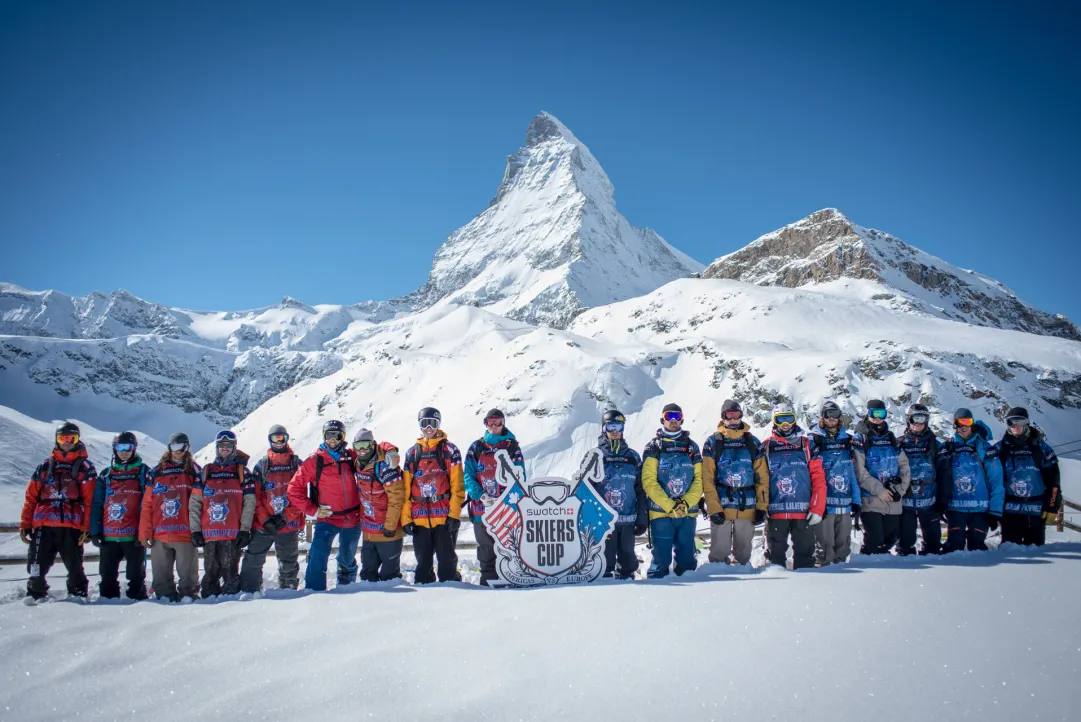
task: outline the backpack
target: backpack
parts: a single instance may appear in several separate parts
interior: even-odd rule
[[[444,474],[449,474],[444,452],[446,441],[445,438],[438,441],[435,450],[437,463]],[[413,453],[413,462],[411,467],[409,464],[408,453],[405,467],[411,474],[415,474],[423,449],[420,443],[416,443],[411,450]]]
[[[258,463],[265,476],[270,465],[269,455],[265,455]],[[300,464],[298,456],[294,453],[291,458],[290,463],[290,467],[294,475],[299,468]],[[316,480],[318,480],[322,470],[322,466],[317,460],[317,465]]]
[[[74,482],[78,484],[78,475],[82,470],[84,459],[83,457],[78,457],[72,466],[71,477]],[[54,483],[55,475],[55,458],[50,455],[47,468],[46,479],[48,483]],[[74,503],[74,500],[68,500],[68,503]],[[39,494],[39,502],[40,500],[40,492]]]

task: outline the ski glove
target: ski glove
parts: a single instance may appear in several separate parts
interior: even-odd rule
[[[725,519],[723,513],[718,512],[711,515],[709,517],[711,523],[716,525],[720,525],[724,523]]]
[[[31,528],[21,528],[19,531],[20,539],[26,544],[30,544],[33,531]]]
[[[754,524],[756,525],[761,524],[766,521],[767,516],[767,512],[764,510],[755,509]]]
[[[460,519],[456,519],[448,517],[445,523],[447,528],[448,532],[453,536],[457,534],[460,528],[461,523]]]
[[[196,547],[201,548],[205,546],[205,541],[202,533],[197,531],[191,531],[191,543]]]
[[[823,520],[823,516],[815,513],[810,513],[807,518],[808,524],[809,526],[813,526],[819,524]]]
[[[859,504],[851,504],[851,512],[853,516],[860,514],[862,510],[862,506]]]
[[[853,516],[853,526],[854,530],[858,531],[862,531],[862,527],[860,519],[860,516],[857,514]]]
[[[1000,525],[1000,516],[988,513],[987,518],[989,531],[994,531],[999,529]]]
[[[251,532],[242,530],[238,532],[236,540],[236,545],[238,549],[242,549],[247,547],[250,542],[251,538]]]
[[[263,522],[263,531],[268,534],[275,535],[287,524],[281,515],[276,514],[269,517]]]
[[[1057,525],[1058,513],[1049,511],[1042,514],[1046,526],[1047,525]]]
[[[90,538],[91,543],[96,547],[100,547],[104,542],[104,536],[100,534],[92,535]]]
[[[888,489],[892,498],[893,502],[901,501],[902,495],[900,491],[901,487],[901,483],[895,481],[891,482],[887,485],[887,489]]]
[[[634,536],[640,536],[646,533],[648,529],[648,523],[639,523],[634,526]]]
[[[388,529],[384,528],[383,532],[383,536],[389,538],[393,537],[397,533],[397,529]]]
[[[416,528],[414,523],[410,523],[403,525],[402,530],[408,535],[412,536],[414,533]]]

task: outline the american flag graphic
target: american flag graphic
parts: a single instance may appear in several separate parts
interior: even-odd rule
[[[489,532],[498,543],[505,548],[509,548],[514,531],[520,527],[521,522],[517,507],[507,503],[502,503],[491,510],[485,520],[485,524]]]

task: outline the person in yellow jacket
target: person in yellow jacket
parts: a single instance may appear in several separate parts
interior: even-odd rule
[[[674,573],[678,576],[697,567],[695,543],[695,528],[699,502],[702,496],[702,458],[698,446],[682,428],[683,416],[681,408],[675,404],[668,404],[663,408],[661,420],[662,426],[643,451],[642,483],[648,502],[653,558],[647,573],[648,578],[666,577],[675,555]]]
[[[399,450],[394,444],[385,441],[377,444],[373,432],[363,427],[355,434],[353,442],[354,464],[361,508],[361,521],[362,535],[360,580],[369,582],[384,581],[401,578],[400,565],[404,533],[401,527],[401,514],[405,496],[405,487],[399,463]]]
[[[747,565],[750,561],[755,526],[764,521],[769,502],[769,467],[761,443],[750,431],[750,427],[744,423],[741,406],[735,400],[725,400],[722,406],[722,418],[715,433],[706,440],[702,450],[703,489],[706,507],[711,523],[711,543],[709,561],[713,563],[728,562],[730,553],[737,564]]]
[[[401,511],[401,527],[406,534],[412,535],[415,555],[417,562],[414,583],[423,584],[437,581],[433,567],[433,555],[437,560],[438,581],[461,581],[455,548],[461,512],[465,499],[462,458],[458,447],[449,441],[441,428],[441,414],[436,408],[426,407],[419,412],[418,419],[422,435],[406,454],[402,471],[407,497]]]

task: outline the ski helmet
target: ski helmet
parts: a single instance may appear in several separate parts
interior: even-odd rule
[[[493,408],[487,412],[484,419],[487,424],[488,419],[496,419],[505,420],[505,415],[503,411],[497,408]]]
[[[929,422],[930,418],[930,411],[925,405],[918,403],[913,403],[906,410],[906,417],[907,423],[911,424],[914,423],[913,417],[924,416],[924,421],[915,423],[921,423],[925,424]]]
[[[113,438],[113,445],[122,444],[131,444],[136,448],[138,444],[137,438],[133,432],[129,431],[124,431]]]
[[[76,424],[69,421],[64,421],[56,427],[54,436],[67,435],[72,435],[81,436],[80,427]]]
[[[827,400],[822,405],[820,409],[820,418],[841,418],[842,414],[842,411],[838,404],[831,400]]]
[[[429,418],[434,419],[441,423],[441,414],[439,410],[433,407],[423,407],[418,413],[418,420]]]
[[[168,446],[170,451],[188,451],[190,447],[190,441],[187,435],[182,432],[175,432],[169,437]],[[174,449],[174,446],[179,448]]]
[[[237,439],[236,434],[232,431],[227,429],[219,432],[218,433],[215,438],[215,446],[226,445],[231,445],[235,447],[237,443]]]
[[[626,424],[625,416],[617,409],[610,409],[602,414],[602,424],[616,422]]]
[[[273,439],[274,436],[284,436],[285,438],[284,442],[280,442],[284,445],[288,443],[289,435],[285,427],[279,424],[275,424],[268,430],[268,441],[272,447],[276,444]]]
[[[339,420],[330,420],[325,422],[322,428],[322,433],[325,439],[326,434],[329,432],[336,431],[340,433],[343,440],[345,436],[345,425]]]

